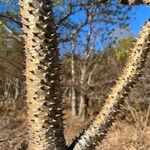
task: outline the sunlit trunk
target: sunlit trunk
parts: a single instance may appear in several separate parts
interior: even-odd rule
[[[65,150],[66,146],[64,137],[63,132],[63,126],[62,92],[60,88],[59,57],[57,46],[56,24],[53,18],[52,11],[52,4],[50,0],[20,0],[20,4],[22,20],[23,28],[23,35],[25,42],[26,63],[26,67],[25,76],[26,74],[27,104],[28,109],[27,113],[28,121],[29,143],[29,150]]]

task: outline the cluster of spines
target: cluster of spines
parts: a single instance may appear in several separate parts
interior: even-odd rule
[[[31,145],[37,146],[34,149],[65,149],[65,142],[63,134],[63,130],[64,126],[63,124],[62,101],[61,103],[62,97],[62,92],[60,88],[60,77],[59,58],[59,54],[57,46],[57,37],[56,30],[57,26],[53,18],[52,11],[52,5],[51,1],[43,0],[20,0],[23,29],[24,33],[23,34],[25,41],[26,58],[26,62],[27,94],[28,111],[29,123],[29,134]],[[38,122],[39,124],[39,130],[38,127]]]

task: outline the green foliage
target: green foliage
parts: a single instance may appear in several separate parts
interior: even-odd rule
[[[56,0],[54,1],[55,5],[62,5],[63,4],[65,0]]]
[[[119,41],[117,46],[113,55],[114,59],[119,63],[123,62],[128,58],[129,54],[129,53],[131,49],[134,45],[133,44],[133,39],[129,37],[127,38],[126,38],[122,40]]]

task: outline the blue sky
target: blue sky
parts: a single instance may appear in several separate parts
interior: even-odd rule
[[[129,29],[132,34],[137,35],[141,29],[141,28],[146,21],[147,20],[150,18],[150,6],[141,5],[139,6],[133,6],[134,8],[132,13],[131,11],[131,19],[129,23]],[[8,8],[4,5],[1,5],[0,3],[0,12],[4,11]],[[135,12],[135,15],[133,15],[133,12]]]
[[[132,10],[136,12],[135,13],[134,17],[132,17],[130,21],[130,25],[129,27],[132,33],[133,32],[135,34],[140,33],[138,32],[142,29],[141,28],[144,24],[150,17],[150,6],[147,6],[142,5],[138,6],[134,6],[134,10]]]
[[[121,39],[125,37],[132,36],[137,37],[143,25],[150,17],[150,6],[142,5],[138,6],[133,6],[132,5],[133,9],[131,13],[131,17],[129,21],[129,25],[128,30],[116,29],[114,33],[113,31],[112,37],[114,34],[114,38],[117,35],[119,35],[119,39]],[[10,8],[5,5],[2,5],[0,2],[0,12],[1,12],[5,11],[9,9]],[[84,16],[82,15],[77,15],[79,16],[74,16],[74,19],[77,21],[76,19],[79,19],[79,21],[84,20]],[[99,41],[98,40],[98,44],[96,45],[100,45],[96,48],[99,50],[99,49],[102,50],[104,49],[106,45],[104,44],[101,45]],[[14,7],[12,6],[10,7],[14,8],[12,9],[16,8],[16,5],[14,5]],[[81,51],[83,50],[80,47]],[[124,34],[119,34],[122,33]]]

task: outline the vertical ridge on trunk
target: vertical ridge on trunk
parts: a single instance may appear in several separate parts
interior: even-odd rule
[[[63,126],[62,92],[60,88],[59,58],[59,54],[58,50],[57,45],[56,24],[53,18],[52,11],[52,2],[49,0],[20,0],[20,13],[22,17],[23,31],[23,36],[25,41],[26,63],[26,68],[25,75],[26,73],[27,102],[28,112],[29,147],[30,150],[65,150],[66,146],[64,137],[63,132],[64,124]]]
[[[141,32],[136,44],[134,48],[133,48],[127,63],[124,69],[122,74],[116,82],[116,84],[112,89],[111,93],[109,94],[105,104],[102,110],[97,116],[93,123],[89,126],[85,132],[81,134],[79,138],[74,141],[70,147],[71,149],[78,150],[93,150],[104,138],[109,128],[112,124],[113,123],[121,105],[123,103],[124,99],[128,94],[133,86],[136,82],[141,73],[141,70],[144,64],[147,54],[150,49],[150,21],[148,21]]]

